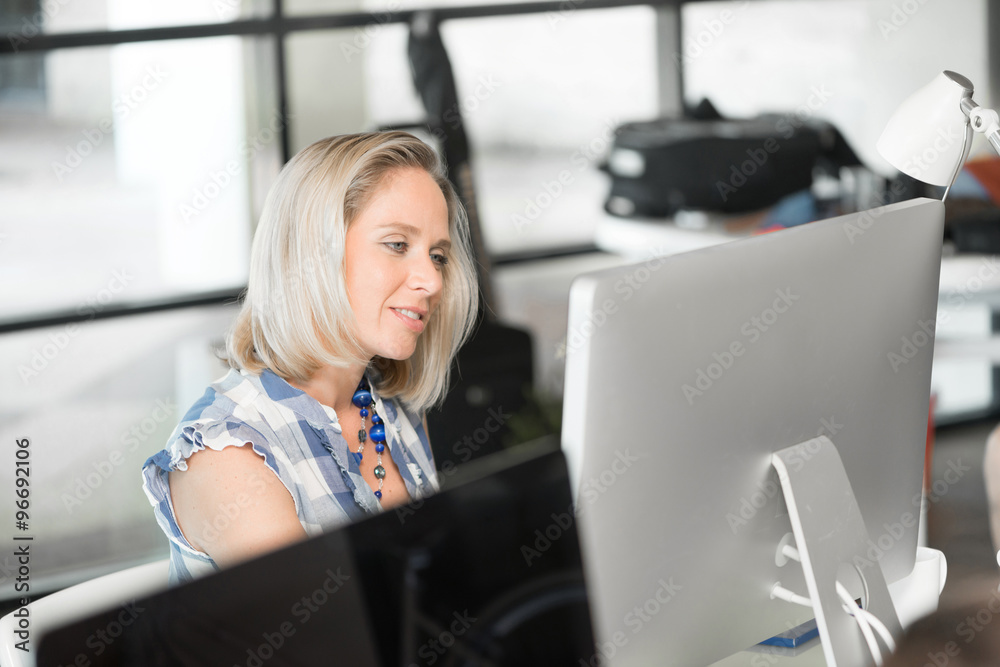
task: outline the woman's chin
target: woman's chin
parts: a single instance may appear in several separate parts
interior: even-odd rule
[[[403,346],[390,350],[384,350],[382,354],[376,355],[386,360],[401,361],[405,361],[411,358],[415,352],[417,346],[413,345],[414,346]]]

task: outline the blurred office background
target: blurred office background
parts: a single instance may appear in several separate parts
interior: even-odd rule
[[[992,84],[1000,75],[989,55],[990,25],[998,22],[985,1],[826,0],[658,3],[578,0],[524,7],[462,0],[387,0],[328,2],[317,0],[1,0],[0,5],[0,366],[0,440],[9,462],[0,466],[0,487],[12,489],[15,439],[30,438],[34,592],[48,590],[166,554],[166,544],[140,487],[140,464],[161,447],[181,414],[224,369],[213,353],[235,311],[234,300],[246,282],[250,239],[267,189],[288,155],[325,136],[420,121],[425,115],[406,57],[408,10],[439,7],[472,152],[472,172],[499,320],[532,334],[535,401],[557,412],[562,386],[562,344],[569,284],[576,273],[661,252],[659,246],[610,251],[598,240],[614,222],[604,211],[609,177],[599,169],[619,124],[674,114],[707,98],[726,117],[748,117],[767,112],[833,122],[873,173],[891,175],[873,148],[886,120],[901,101],[945,68],[961,72],[977,84],[976,101],[992,107]],[[938,391],[942,422],[993,414],[993,369],[988,361],[963,359],[942,371],[962,380]],[[970,330],[991,331],[992,309],[969,306],[958,319]],[[0,504],[1,534],[14,533],[12,497]],[[4,597],[12,597],[12,558],[0,557]],[[539,429],[559,427],[538,410]],[[565,175],[558,196],[550,185]]]

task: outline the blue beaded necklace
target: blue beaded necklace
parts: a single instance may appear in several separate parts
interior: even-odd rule
[[[378,489],[374,493],[381,503],[383,485],[386,471],[382,464],[382,454],[385,449],[385,428],[381,418],[376,412],[372,397],[366,377],[363,376],[352,398],[352,403],[360,409],[361,423],[361,428],[358,432],[359,446],[357,452],[359,460],[363,459],[363,452],[366,441],[370,438],[375,444],[375,449],[377,456],[377,464],[373,472],[378,481]],[[366,433],[366,419],[369,414],[369,405],[371,409],[371,416],[372,426]]]

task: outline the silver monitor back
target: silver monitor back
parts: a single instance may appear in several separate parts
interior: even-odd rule
[[[771,452],[825,434],[837,445],[873,546],[856,568],[881,567],[888,583],[909,574],[915,559],[944,216],[942,202],[919,199],[639,264],[581,275],[571,287],[562,439],[574,485],[595,629],[606,665],[706,665],[812,618],[811,610],[768,598],[775,581],[804,595],[806,589],[798,565],[776,565],[777,544],[791,530],[778,479],[770,465]]]

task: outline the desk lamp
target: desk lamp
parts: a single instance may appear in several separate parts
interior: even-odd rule
[[[928,184],[946,187],[943,199],[946,197],[968,155],[972,136],[970,128],[986,135],[996,151],[1000,154],[1000,117],[996,111],[979,106],[972,98],[974,87],[969,79],[953,71],[944,71],[930,83],[916,92],[901,105],[890,119],[877,144],[878,152],[901,172]]]

